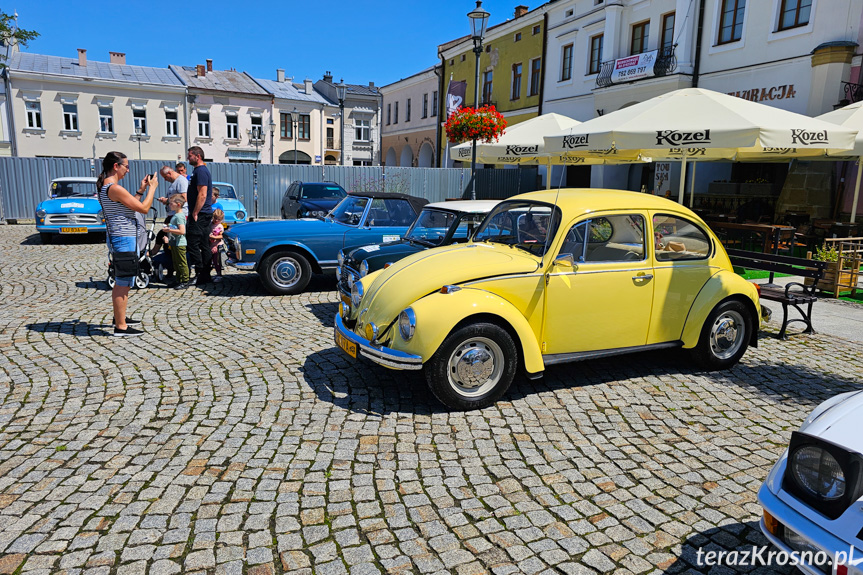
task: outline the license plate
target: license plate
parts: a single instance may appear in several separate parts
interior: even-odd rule
[[[88,229],[85,227],[60,227],[60,234],[78,234],[87,233]]]
[[[354,358],[358,357],[357,356],[357,351],[356,344],[350,341],[339,333],[335,333],[335,338],[337,345],[349,355]]]
[[[351,297],[344,294],[340,294],[341,300],[343,302],[348,305],[352,304],[351,303]]]

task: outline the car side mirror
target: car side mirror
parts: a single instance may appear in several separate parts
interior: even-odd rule
[[[291,195],[293,196],[289,196],[289,200],[296,201],[299,199],[297,198],[299,197]]]
[[[576,267],[572,253],[562,253],[555,258],[553,263],[557,266],[574,268]]]

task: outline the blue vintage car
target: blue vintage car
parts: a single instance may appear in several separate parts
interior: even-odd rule
[[[399,240],[426,204],[428,200],[402,194],[365,192],[349,194],[323,219],[307,219],[251,222],[234,226],[224,235],[228,258],[227,264],[242,270],[257,271],[266,289],[275,295],[288,295],[303,292],[313,274],[337,268],[337,254],[344,247],[386,242]]]
[[[105,220],[96,193],[96,177],[65,177],[53,180],[50,185],[49,198],[39,203],[35,211],[36,229],[43,243],[49,243],[56,235],[98,233],[106,233]]]
[[[340,251],[338,258],[339,267],[337,271],[339,280],[338,288],[342,295],[342,300],[349,304],[351,291],[354,283],[369,273],[385,267],[412,254],[432,248],[468,241],[474,230],[493,207],[498,204],[499,200],[461,200],[440,202],[427,204],[401,240],[383,244],[366,245],[361,247],[347,247]]]
[[[218,202],[221,206],[225,214],[224,222],[230,224],[246,222],[248,212],[243,204],[239,199],[235,189],[232,184],[224,182],[213,182],[213,188],[219,190],[219,197]]]

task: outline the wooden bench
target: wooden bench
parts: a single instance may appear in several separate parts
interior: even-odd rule
[[[783,287],[769,287],[759,286],[760,298],[781,303],[783,307],[783,320],[779,335],[780,339],[785,339],[787,327],[792,322],[802,322],[807,326],[803,333],[814,333],[811,320],[812,305],[818,299],[815,293],[818,281],[823,277],[828,263],[783,255],[768,254],[732,249],[726,249],[733,266],[812,278],[812,284],[808,286],[797,282],[791,282]],[[801,318],[788,319],[788,306],[794,307],[800,314]],[[807,305],[806,311],[799,306]]]

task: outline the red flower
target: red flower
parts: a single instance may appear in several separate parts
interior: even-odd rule
[[[484,106],[477,109],[468,107],[462,108],[450,116],[444,126],[449,142],[458,143],[475,139],[485,142],[497,141],[507,125],[506,119],[493,106]]]

